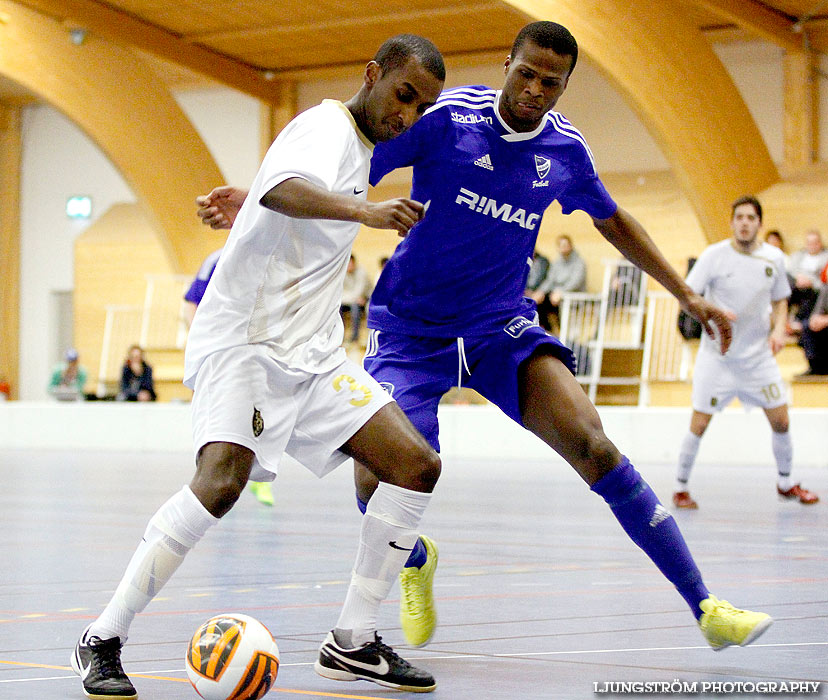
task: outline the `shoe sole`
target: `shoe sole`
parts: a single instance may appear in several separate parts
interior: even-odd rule
[[[337,669],[332,669],[323,665],[317,660],[314,665],[314,669],[317,674],[327,679],[347,682],[361,680],[372,682],[381,686],[403,691],[421,693],[431,692],[437,688],[436,683],[429,686],[412,686],[394,683],[365,675],[353,673]]]
[[[743,647],[748,646],[761,636],[774,622],[773,618],[769,617],[758,623],[738,646]],[[736,644],[727,644],[717,647],[710,647],[716,652],[720,651]]]
[[[819,499],[813,500],[802,500],[795,496],[785,496],[779,493],[779,497],[782,502],[786,502],[795,500],[804,505],[814,505],[819,503]]]

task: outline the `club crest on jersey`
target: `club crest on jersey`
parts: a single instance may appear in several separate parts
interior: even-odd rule
[[[765,269],[765,273],[767,277],[772,277],[773,275],[773,268],[769,266],[768,265]]]
[[[536,170],[539,178],[545,179],[549,173],[551,168],[551,163],[550,159],[539,155],[535,154],[534,159]]]
[[[264,427],[264,422],[260,412],[258,409],[254,407],[252,421],[252,430],[254,437],[259,437],[263,431]]]
[[[503,330],[512,337],[516,339],[520,337],[526,330],[534,325],[530,320],[521,316],[519,316],[514,318],[505,326]]]
[[[393,397],[393,392],[394,394],[395,387],[392,383],[388,382],[379,382],[379,384],[383,389],[388,394]]]

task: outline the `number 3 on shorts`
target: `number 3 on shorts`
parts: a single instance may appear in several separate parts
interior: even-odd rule
[[[344,389],[343,384],[347,384],[347,388],[353,393],[360,393],[363,398],[352,398],[349,403],[354,406],[359,407],[366,405],[371,401],[372,395],[371,389],[364,385],[358,384],[354,378],[348,375],[342,374],[334,378],[332,384],[334,389],[338,392]]]

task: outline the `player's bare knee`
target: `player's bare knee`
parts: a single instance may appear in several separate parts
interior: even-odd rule
[[[248,458],[247,451],[239,452],[244,448],[234,449],[230,446],[215,444],[206,446],[198,453],[196,473],[190,487],[208,511],[216,517],[221,517],[232,508],[240,496],[248,479],[253,457]]]
[[[597,436],[591,441],[590,450],[590,455],[592,461],[600,471],[607,473],[616,467],[621,459],[621,454],[613,443],[601,432],[601,436]]]
[[[441,474],[442,463],[439,455],[433,448],[419,451],[411,457],[411,461],[405,470],[407,483],[401,485],[410,489],[426,493],[432,492]]]

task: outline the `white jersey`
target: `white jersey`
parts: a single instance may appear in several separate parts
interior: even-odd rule
[[[695,291],[719,307],[734,312],[737,318],[733,323],[732,344],[723,359],[728,362],[747,363],[748,367],[764,356],[772,355],[767,342],[771,329],[771,303],[789,297],[791,292],[785,271],[784,256],[780,250],[763,242],[750,254],[738,251],[730,238],[712,245],[703,251],[687,277],[687,283]],[[720,355],[718,343],[703,333],[699,352]]]
[[[271,145],[234,224],[218,264],[191,326],[185,356],[185,383],[192,388],[198,371],[207,356],[219,350],[251,343],[265,343],[272,358],[289,367],[312,373],[325,373],[343,361],[343,325],[338,311],[351,248],[359,229],[359,223],[331,220],[290,218],[261,206],[260,199],[271,189],[287,179],[299,177],[334,193],[365,198],[373,146],[359,129],[343,103],[327,99],[293,119]]]

